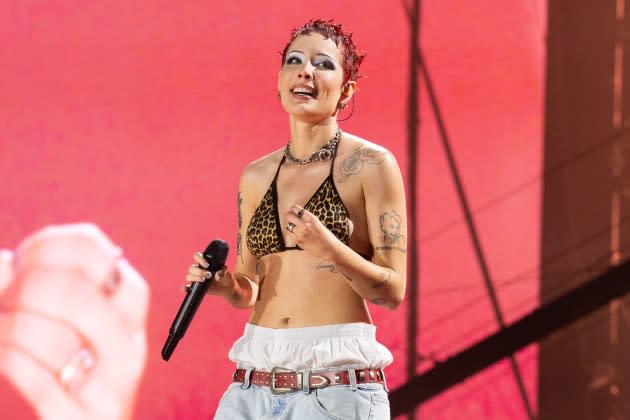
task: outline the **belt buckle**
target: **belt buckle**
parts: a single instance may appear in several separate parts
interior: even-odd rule
[[[298,373],[291,370],[280,367],[272,367],[270,374],[270,387],[272,394],[277,395],[281,395],[298,391],[292,388],[288,388],[276,387],[276,374],[281,373],[294,373],[298,376]],[[301,379],[301,374],[300,377]]]

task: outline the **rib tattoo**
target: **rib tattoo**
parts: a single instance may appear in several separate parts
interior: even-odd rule
[[[341,275],[349,281],[352,282],[352,279],[344,273],[336,269],[336,268],[333,264],[329,263],[321,262],[320,264],[319,262],[315,268],[317,270],[326,270],[331,272],[332,273],[336,273]]]

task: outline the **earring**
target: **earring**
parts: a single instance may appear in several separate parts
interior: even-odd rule
[[[277,96],[278,100],[282,101],[281,100],[281,94],[279,90],[278,89]]]
[[[346,117],[342,119],[338,119],[339,123],[348,119],[353,115],[355,106],[355,102],[354,95],[350,98],[345,100],[339,103],[338,107],[340,114],[342,109],[345,109],[352,101],[352,107]]]

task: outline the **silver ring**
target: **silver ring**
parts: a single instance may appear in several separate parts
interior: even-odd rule
[[[88,347],[82,347],[75,353],[69,357],[66,363],[58,373],[58,380],[64,389],[71,394],[78,392],[79,388],[84,382],[95,364],[95,355]]]
[[[288,222],[286,227],[289,232],[293,233],[293,230],[296,225],[291,222]]]

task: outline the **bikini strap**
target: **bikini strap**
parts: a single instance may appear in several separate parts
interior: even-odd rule
[[[330,170],[330,176],[334,175],[333,174],[334,165],[340,141],[341,141],[341,137],[335,146],[335,147],[332,153],[332,156]]]
[[[279,172],[281,167],[285,161],[287,156],[283,155],[281,160],[279,164],[272,182],[272,184],[276,184],[277,179],[279,175]]]
[[[283,233],[280,224],[280,216],[278,210],[278,201],[277,184],[277,180],[281,166],[285,161],[286,156],[283,155],[280,164],[279,164],[275,175],[270,187],[272,198],[273,213],[275,221],[276,233],[278,244],[278,249],[282,251],[286,249],[286,245],[284,239]]]

